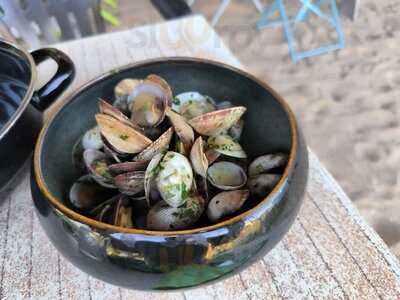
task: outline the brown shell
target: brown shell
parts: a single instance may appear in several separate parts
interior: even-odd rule
[[[117,175],[129,172],[138,171],[144,171],[149,163],[149,161],[134,161],[132,162],[125,162],[109,165],[109,169],[112,173]]]
[[[152,141],[133,128],[118,120],[110,116],[103,114],[96,114],[96,120],[102,134],[105,138],[116,151],[123,153],[134,154],[138,153],[142,151],[152,143]]]
[[[184,117],[183,117],[168,107],[166,110],[166,114],[169,119],[174,127],[175,131],[187,149],[191,149],[194,139],[194,132],[191,126],[189,126]]]
[[[237,106],[239,107],[235,107],[214,111],[210,112],[194,118],[187,122],[193,127],[195,131],[202,135],[210,136],[219,134],[225,132],[235,124],[239,120],[246,110],[246,108],[242,106]]]
[[[207,175],[208,164],[208,160],[204,152],[204,147],[203,140],[201,136],[199,136],[194,143],[190,152],[190,158],[194,171],[198,174],[203,177],[206,177]]]
[[[236,190],[232,191],[222,192],[213,197],[208,205],[207,211],[207,215],[210,221],[215,222],[224,216],[229,215],[235,212],[240,209],[249,196],[249,190]]]
[[[158,139],[151,144],[134,158],[135,161],[149,161],[156,155],[167,150],[168,150],[173,134],[173,129],[171,126],[167,131],[162,134]]]
[[[101,113],[112,117],[122,122],[127,125],[132,127],[133,125],[131,121],[130,121],[128,117],[115,107],[110,104],[102,98],[98,98],[98,104],[100,112]]]

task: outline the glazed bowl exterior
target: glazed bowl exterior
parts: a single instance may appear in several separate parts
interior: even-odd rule
[[[93,276],[112,284],[140,290],[160,290],[190,288],[213,282],[235,274],[263,256],[274,247],[287,231],[294,220],[301,204],[307,178],[308,164],[306,145],[292,113],[285,102],[271,88],[245,72],[217,62],[193,58],[166,58],[137,63],[108,73],[87,84],[74,93],[44,127],[36,145],[31,181],[32,195],[42,227],[56,248],[74,265]],[[244,117],[245,125],[242,143],[250,158],[270,152],[284,151],[290,154],[289,162],[280,181],[268,197],[257,203],[250,203],[234,217],[210,226],[180,231],[152,231],[122,228],[98,222],[76,213],[66,206],[69,187],[78,176],[72,165],[71,152],[74,142],[88,129],[95,125],[94,115],[97,110],[97,97],[113,100],[113,88],[123,78],[143,78],[152,73],[164,77],[171,85],[175,94],[188,90],[199,91],[220,101],[229,100],[236,105],[245,105],[248,109]]]

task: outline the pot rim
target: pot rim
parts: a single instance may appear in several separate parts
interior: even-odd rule
[[[35,148],[33,162],[35,180],[41,192],[52,206],[73,220],[101,230],[107,230],[119,233],[148,235],[153,236],[169,237],[205,233],[224,228],[224,226],[235,223],[250,216],[259,209],[267,204],[278,195],[280,191],[284,186],[295,165],[296,156],[298,148],[298,129],[296,119],[292,111],[286,102],[280,95],[267,84],[258,79],[254,76],[238,68],[216,61],[207,59],[191,57],[168,57],[160,58],[150,59],[132,63],[109,71],[97,77],[82,85],[74,92],[70,94],[45,123],[40,132]],[[288,163],[279,181],[270,193],[261,201],[257,205],[242,213],[219,223],[192,229],[171,231],[163,231],[129,228],[120,227],[97,221],[80,214],[69,208],[59,199],[51,193],[45,182],[41,168],[41,155],[43,143],[48,129],[62,109],[88,88],[118,73],[132,68],[167,62],[186,63],[203,63],[227,69],[251,80],[255,82],[267,90],[279,103],[285,112],[289,120],[292,144],[291,146]]]
[[[36,65],[32,57],[29,52],[24,49],[16,44],[7,40],[0,38],[0,43],[1,51],[8,51],[8,49],[12,48],[24,56],[30,67],[31,73],[29,84],[26,93],[18,107],[16,111],[12,115],[8,121],[4,124],[2,128],[0,128],[0,139],[2,139],[8,132],[17,121],[22,114],[30,103],[35,89],[34,85],[36,81],[37,77]],[[7,46],[3,49],[4,45]]]

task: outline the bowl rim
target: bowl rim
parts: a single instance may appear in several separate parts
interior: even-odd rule
[[[291,109],[284,99],[274,90],[267,84],[256,77],[240,69],[224,63],[208,59],[192,57],[185,57],[175,56],[177,57],[154,58],[131,63],[104,73],[85,83],[66,97],[61,105],[53,112],[51,116],[45,123],[41,130],[36,143],[33,160],[34,177],[39,189],[49,203],[57,210],[61,212],[73,220],[101,230],[107,230],[120,233],[133,234],[138,234],[152,236],[164,236],[162,237],[188,235],[204,233],[223,228],[224,226],[235,223],[249,216],[267,203],[277,195],[287,179],[290,172],[294,167],[298,145],[298,129],[296,119]],[[279,103],[285,112],[289,121],[292,144],[290,150],[288,163],[279,181],[270,193],[261,201],[256,206],[222,222],[206,226],[191,229],[170,231],[151,230],[131,228],[126,228],[105,223],[87,217],[76,212],[62,203],[63,202],[51,193],[45,182],[41,168],[41,156],[43,143],[45,139],[47,131],[62,109],[77,97],[80,93],[102,81],[116,74],[132,68],[139,67],[168,62],[183,63],[195,63],[206,64],[226,69],[253,81],[268,91]]]

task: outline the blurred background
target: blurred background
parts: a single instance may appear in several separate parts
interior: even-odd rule
[[[281,27],[266,28],[258,31],[255,25],[261,14],[251,0],[232,0],[215,25],[215,29],[235,55],[239,58],[246,70],[268,83],[288,101],[298,117],[310,146],[337,180],[364,216],[396,254],[400,257],[400,128],[399,124],[400,80],[400,2],[396,0],[362,0],[356,16],[353,20],[341,15],[341,22],[346,41],[346,47],[338,51],[310,58],[294,63],[289,56],[288,45]],[[153,4],[158,1],[142,0],[103,0],[93,9],[92,22],[97,24],[98,30],[87,34],[121,30],[165,20]],[[307,25],[296,29],[297,41],[301,48],[334,38],[334,33],[329,26],[321,26],[317,18],[311,17]],[[18,32],[6,24],[6,18],[0,24],[0,35],[25,43],[27,48],[36,47],[40,44],[55,42],[42,36],[39,40],[24,41],[22,29]],[[211,22],[220,4],[220,0],[189,1],[193,13],[202,14]],[[26,1],[18,3],[28,9],[32,7],[31,16],[38,10],[32,5],[41,0]],[[296,10],[298,1],[288,1],[288,10]],[[61,27],[57,38],[68,35]],[[273,1],[259,0],[263,8]],[[0,6],[9,4],[11,0],[1,0]],[[56,4],[53,13],[63,13]],[[16,15],[14,22],[21,22],[21,16]],[[84,0],[75,0],[81,6]],[[32,33],[28,31],[28,36],[33,37]],[[57,1],[47,0],[51,4]]]

